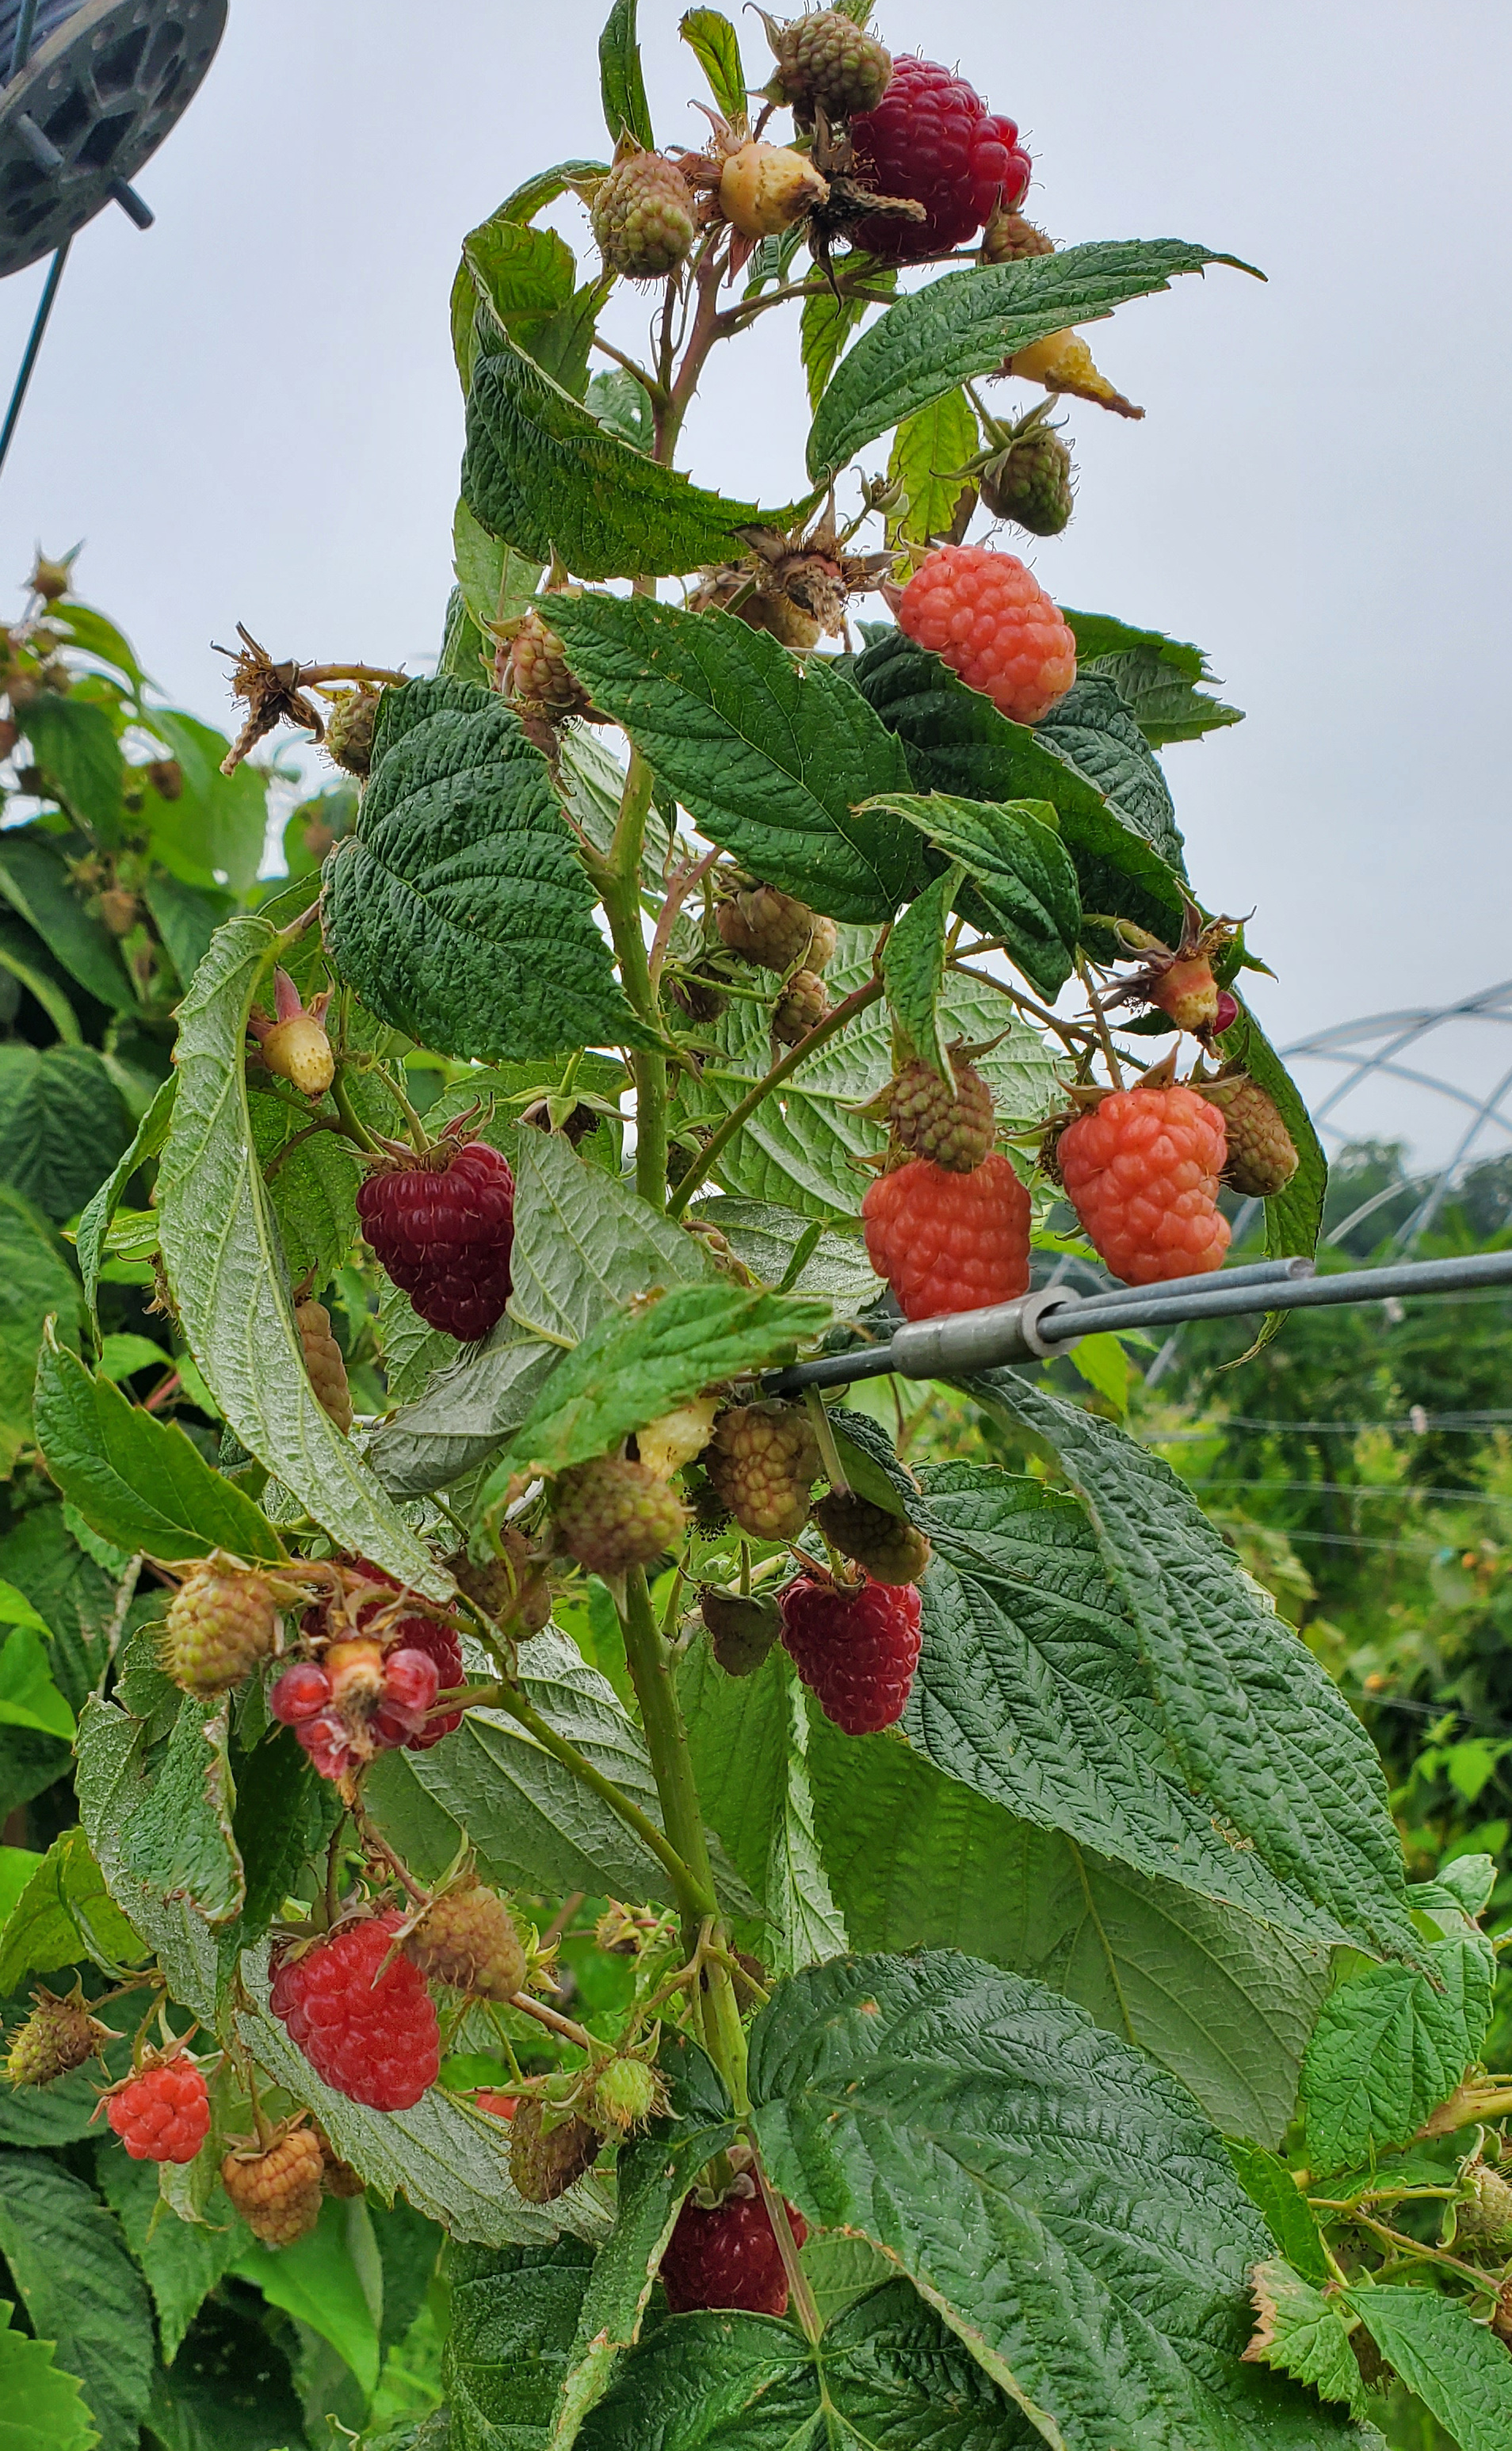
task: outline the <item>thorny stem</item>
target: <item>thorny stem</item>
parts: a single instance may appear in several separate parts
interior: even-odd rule
[[[1109,1029],[1106,1016],[1091,981],[1085,956],[1078,952],[1075,965],[1078,975],[1087,993],[1094,1029],[1114,1088],[1120,1090],[1124,1088],[1123,1076]]]
[[[670,1653],[656,1621],[643,1568],[637,1567],[626,1576],[620,1619],[628,1666],[640,1707],[641,1720],[667,1830],[698,1893],[693,1913],[680,1891],[678,1900],[683,1915],[683,1944],[689,1957],[702,1951],[702,1925],[717,1913],[712,1873],[688,1742],[673,1681]],[[704,1987],[696,2004],[705,2047],[722,2072],[742,2115],[746,2108],[745,2042],[732,1980],[727,1967],[716,1961],[704,1968]]]
[[[345,1078],[344,1067],[338,1065],[333,1081],[331,1093],[346,1133],[363,1148],[372,1154],[379,1154],[379,1144],[358,1116],[352,1105]]]
[[[762,1077],[718,1126],[666,1203],[668,1216],[679,1217],[726,1147],[766,1097],[824,1044],[844,1029],[854,1016],[881,997],[884,983],[880,976],[874,976],[842,1001]]]
[[[639,873],[645,825],[653,785],[652,772],[638,749],[633,748],[609,857],[599,870],[598,879],[626,996],[638,1018],[659,1034],[660,1021],[641,921]],[[667,1061],[660,1045],[633,1049],[629,1057],[637,1093],[637,1190],[651,1207],[659,1210],[665,1200],[667,1142]]]
[[[561,2038],[583,2050],[590,2059],[602,2054],[603,2046],[596,2044],[584,2028],[521,1990],[514,1995],[509,2005],[532,2017]]]
[[[1426,2260],[1444,2266],[1475,2282],[1481,2289],[1494,2296],[1498,2286],[1498,2276],[1457,2258],[1439,2248],[1422,2244],[1362,2212],[1353,2217],[1359,2225],[1370,2230],[1399,2251],[1399,2258]]]

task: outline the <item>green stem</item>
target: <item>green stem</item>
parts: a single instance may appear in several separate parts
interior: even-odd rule
[[[620,1618],[628,1666],[639,1704],[642,1725],[668,1833],[701,1893],[694,1915],[683,1906],[683,1943],[690,1958],[699,1947],[700,1928],[717,1914],[713,1877],[687,1736],[675,1689],[669,1649],[656,1621],[644,1570],[637,1567],[626,1576]],[[703,1987],[697,2002],[705,2045],[724,2076],[741,2116],[746,2111],[745,2042],[729,1968],[717,1958],[704,1963]]]
[[[710,1173],[721,1153],[767,1096],[854,1017],[881,996],[885,982],[875,975],[840,1003],[763,1076],[719,1125],[666,1203],[668,1216],[678,1217]]]
[[[539,1743],[603,1801],[636,1833],[667,1872],[683,1920],[697,1920],[712,1911],[712,1890],[700,1823],[697,1829],[702,1864],[688,1862],[657,1825],[579,1750],[559,1734],[524,1696],[509,1686],[501,1686],[491,1700],[527,1729]]]
[[[626,996],[638,1018],[659,1034],[660,1021],[641,920],[639,868],[653,785],[652,772],[638,749],[633,748],[610,853],[598,879]],[[667,1127],[667,1062],[660,1046],[632,1050],[630,1062],[637,1091],[637,1190],[649,1206],[660,1211],[666,1197]]]
[[[344,1126],[350,1136],[365,1150],[377,1154],[380,1146],[355,1112],[346,1085],[344,1067],[339,1065],[333,1081],[331,1093]]]

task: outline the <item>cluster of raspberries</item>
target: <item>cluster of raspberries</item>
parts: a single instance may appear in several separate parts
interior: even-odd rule
[[[290,1727],[321,1775],[336,1781],[358,1770],[378,1752],[397,1748],[425,1750],[460,1724],[461,1713],[433,1714],[438,1693],[461,1688],[465,1674],[460,1642],[452,1627],[426,1614],[383,1571],[361,1561],[345,1575],[342,1601],[324,1598],[304,1613],[300,1631],[312,1655],[285,1668],[270,1690],[269,1704],[274,1716]]]

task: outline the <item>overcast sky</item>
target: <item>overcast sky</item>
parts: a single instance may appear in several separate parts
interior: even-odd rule
[[[1059,241],[1177,235],[1235,252],[1267,269],[1268,287],[1221,268],[1094,328],[1098,362],[1149,414],[1137,425],[1073,403],[1079,510],[1068,534],[1034,549],[1038,576],[1063,600],[1199,641],[1247,721],[1166,757],[1196,883],[1209,906],[1256,912],[1251,938],[1281,974],[1256,999],[1279,1040],[1381,1008],[1444,1001],[1512,974],[1506,682],[1509,638],[1507,438],[1512,285],[1504,144],[1512,19],[1503,0],[1175,0],[1001,7],[967,0],[884,0],[877,28],[893,46],[957,62],[993,107],[1018,118],[1036,166],[1031,208]],[[447,298],[461,236],[535,167],[603,147],[597,90],[598,0],[232,0],[228,34],[198,101],[138,182],[159,220],[145,237],[111,209],[77,241],[21,429],[0,483],[0,572],[20,581],[37,538],[54,552],[86,537],[80,591],[119,618],[167,693],[218,722],[229,713],[211,644],[243,619],[277,655],[417,662],[435,653],[446,592],[462,416],[447,342]],[[777,502],[798,492],[807,420],[791,329],[777,316],[706,393],[685,448],[705,481]],[[695,141],[700,73],[677,38],[677,0],[640,0],[648,77],[661,141]],[[0,288],[0,366],[15,363],[40,285],[40,266]],[[752,82],[766,74],[759,20],[739,17]]]

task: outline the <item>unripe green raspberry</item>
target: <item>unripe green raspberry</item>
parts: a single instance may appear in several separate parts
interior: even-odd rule
[[[592,2085],[591,2108],[594,2121],[607,2133],[622,2135],[641,2126],[666,2108],[666,2094],[654,2066],[632,2054],[612,2060],[596,2073]]]
[[[805,1405],[769,1401],[732,1408],[721,1416],[701,1462],[710,1481],[747,1536],[763,1540],[784,1540],[794,1539],[807,1519],[809,1492],[822,1471],[820,1452]]]
[[[1192,1086],[1224,1114],[1227,1131],[1227,1154],[1222,1180],[1245,1198],[1268,1198],[1286,1187],[1297,1170],[1299,1154],[1276,1106],[1267,1092],[1246,1075],[1237,1074],[1208,1082],[1194,1082]]]
[[[675,272],[691,251],[696,232],[692,191],[678,167],[660,154],[642,150],[617,164],[598,188],[591,210],[593,231],[607,268],[631,280],[658,280]]]
[[[520,2195],[529,2203],[545,2204],[560,2196],[594,2166],[602,2141],[597,2129],[574,2114],[544,2127],[542,2104],[532,2099],[520,2102],[510,2125],[509,2162],[511,2177]]]
[[[1512,2187],[1502,2176],[1480,2164],[1468,2175],[1475,2190],[1473,2198],[1456,2206],[1456,2226],[1458,2239],[1499,2246],[1512,2245]]]
[[[815,104],[834,121],[873,110],[886,90],[892,76],[892,57],[881,43],[841,11],[829,8],[780,25],[765,20],[778,66],[773,84],[781,101],[792,107],[800,125],[812,125]]]
[[[999,207],[990,219],[981,243],[980,255],[984,264],[996,265],[1047,255],[1055,252],[1053,244],[1046,233],[1019,212]]]
[[[719,904],[717,917],[719,933],[728,950],[759,966],[785,973],[800,963],[811,973],[822,972],[835,953],[836,939],[835,923],[773,887],[759,883],[740,889]]]
[[[534,607],[520,619],[503,657],[502,685],[507,698],[520,716],[528,738],[548,750],[555,744],[555,729],[573,717],[585,717],[592,710],[588,693],[569,668],[562,641]]]
[[[41,1987],[31,1994],[35,2005],[12,2041],[5,2065],[11,2086],[46,2086],[79,2067],[99,2051],[109,2031],[91,2016],[78,1986],[70,1996],[61,1998]]]
[[[823,980],[811,971],[799,970],[787,979],[774,1008],[772,1022],[773,1036],[782,1045],[795,1046],[830,1012],[830,1000]]]
[[[241,1683],[275,1648],[277,1613],[266,1581],[261,1575],[222,1566],[210,1559],[193,1565],[170,1604],[160,1639],[160,1657],[165,1673],[185,1691],[210,1696]]]
[[[1049,427],[1040,424],[1020,437],[980,472],[978,482],[982,502],[993,519],[1012,521],[1034,535],[1048,537],[1061,533],[1070,521],[1073,507],[1072,468],[1070,452],[1060,437]]]
[[[894,1140],[913,1156],[927,1159],[952,1173],[970,1173],[982,1164],[992,1148],[996,1123],[992,1094],[979,1072],[969,1062],[952,1057],[953,1088],[928,1064],[917,1060],[902,1068],[892,1087],[887,1112]]]
[[[602,1457],[562,1473],[556,1481],[553,1505],[558,1545],[585,1568],[602,1576],[622,1574],[633,1566],[649,1564],[680,1536],[686,1524],[686,1512],[672,1487],[641,1464]]]
[[[781,1615],[775,1597],[743,1595],[707,1588],[700,1593],[699,1607],[716,1660],[725,1673],[738,1678],[756,1673],[769,1654],[781,1634]]]
[[[378,691],[360,686],[344,694],[326,716],[324,745],[328,755],[342,769],[362,779],[370,774],[374,729],[380,698]]]
[[[853,1492],[831,1492],[815,1503],[813,1517],[827,1539],[839,1553],[864,1568],[874,1581],[895,1586],[918,1582],[931,1559],[931,1545],[926,1536],[906,1520]]]
[[[405,1942],[406,1953],[426,1976],[479,1998],[509,2002],[524,1987],[527,1971],[526,1954],[509,1910],[495,1892],[473,1880],[456,1887],[436,1899]]]

